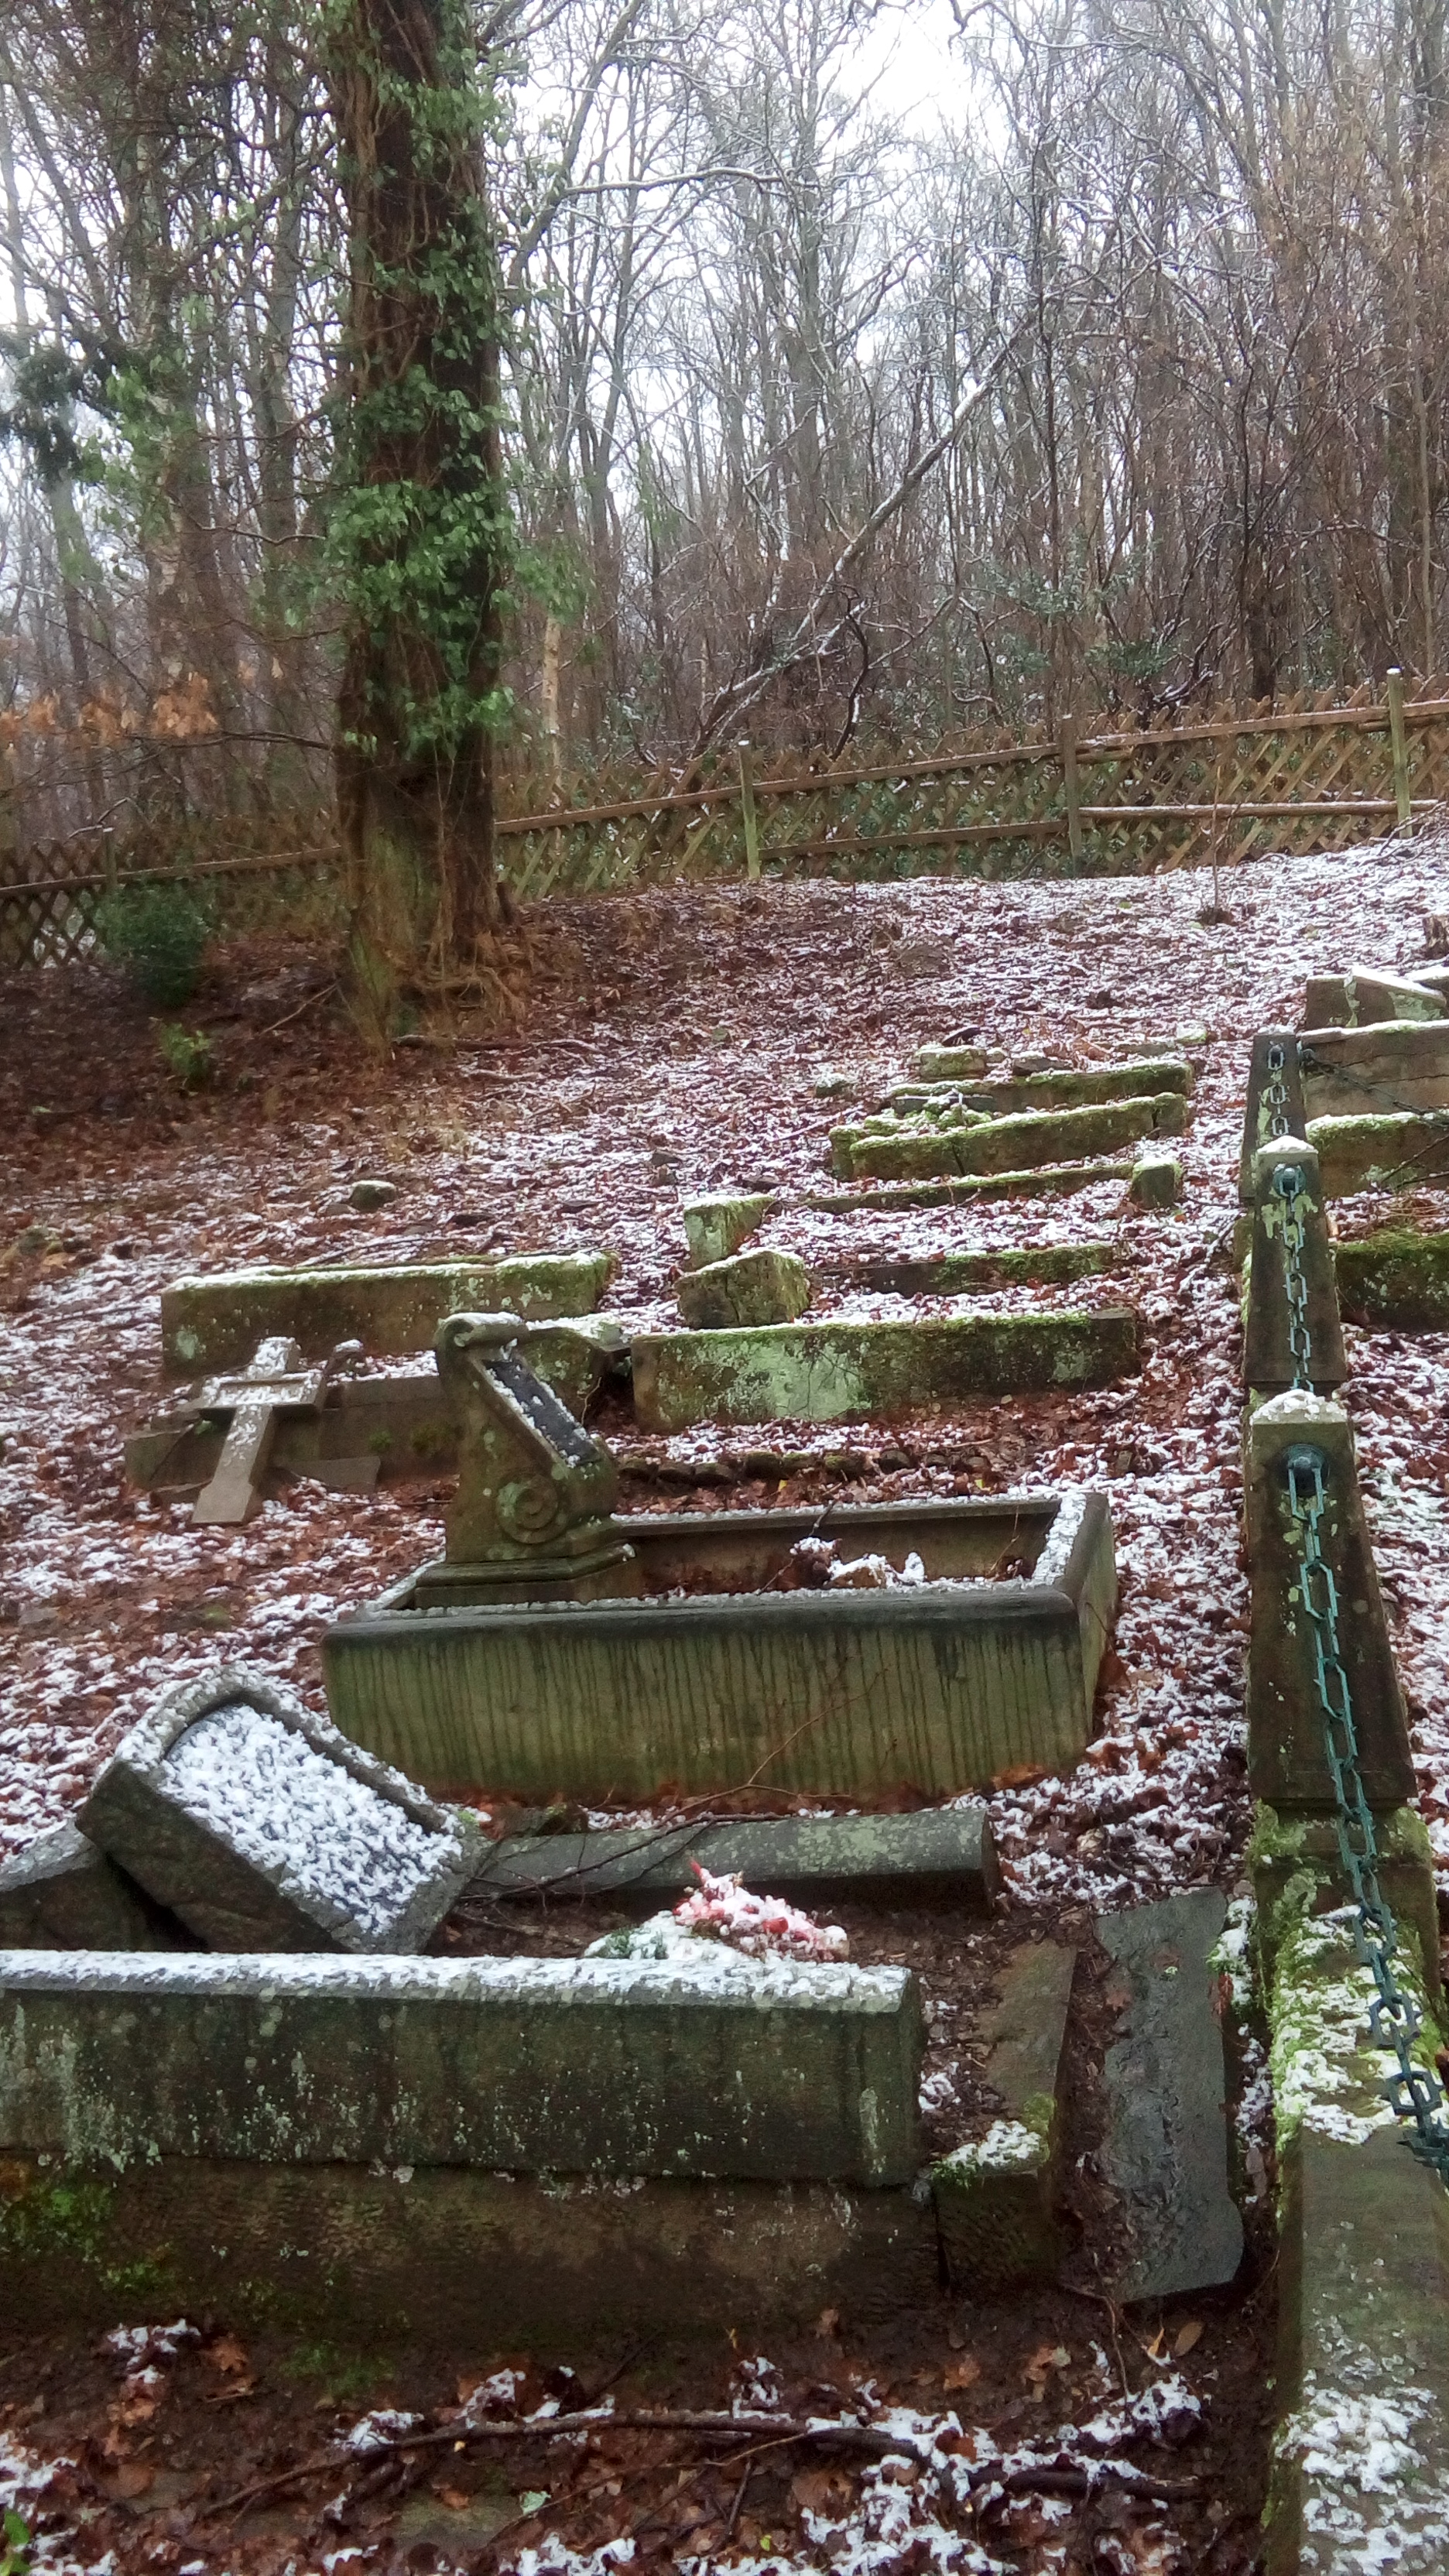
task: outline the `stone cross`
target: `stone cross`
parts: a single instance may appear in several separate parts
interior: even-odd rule
[[[321,1406],[334,1360],[303,1368],[300,1348],[294,1341],[280,1336],[263,1339],[245,1372],[216,1378],[204,1384],[198,1408],[203,1414],[229,1410],[231,1419],[220,1459],[209,1483],[201,1490],[192,1511],[193,1525],[238,1525],[249,1521],[261,1507],[261,1485],[280,1412],[316,1413]]]

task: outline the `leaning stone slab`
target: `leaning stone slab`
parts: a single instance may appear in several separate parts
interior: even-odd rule
[[[1399,2576],[1438,2576],[1449,2561],[1449,2196],[1435,2174],[1415,2159],[1381,2089],[1395,2062],[1370,2042],[1371,1973],[1355,1956],[1351,1916],[1313,1915],[1290,1904],[1279,1911],[1268,1996],[1279,2185],[1279,2333],[1276,2430],[1265,2528],[1268,2576],[1345,2576],[1345,2571],[1391,2569]],[[1395,1962],[1400,1982],[1424,2011],[1426,2000],[1409,1939]],[[1437,2034],[1427,2015],[1414,2055],[1431,2067]]]
[[[268,2163],[471,2167],[512,2172],[707,2175],[900,2184],[915,2171],[923,2026],[917,1981],[907,1970],[747,1959],[702,1939],[697,1961],[240,1957],[151,1958],[0,1952],[0,2151],[116,2168],[159,2157],[229,2157]]]
[[[1064,2247],[1055,2211],[1055,2182],[1060,2153],[1062,2061],[1076,1952],[1043,1941],[1016,1949],[1006,1964],[987,2034],[990,2045],[979,2073],[1001,2100],[1003,2110],[982,2139],[956,2150],[932,2166],[931,2177],[945,2266],[952,2288],[996,2291],[1021,2278],[1055,2273]]]
[[[1119,1160],[1069,1164],[978,1177],[948,1177],[922,1182],[802,1194],[798,1204],[814,1211],[853,1216],[888,1213],[896,1209],[924,1209],[989,1200],[1076,1194],[1105,1183],[1129,1181],[1135,1164]]]
[[[807,1309],[813,1292],[810,1273],[803,1261],[789,1252],[756,1249],[682,1273],[675,1292],[683,1322],[692,1329],[745,1328],[792,1321]]]
[[[414,2364],[421,2349],[456,2370],[458,2351],[476,2349],[483,2283],[490,2340],[578,2367],[586,2357],[614,2367],[622,2337],[668,2335],[697,2343],[701,2318],[726,2318],[747,2335],[810,2330],[829,2306],[848,2331],[940,2310],[939,2252],[932,2201],[913,2187],[479,2170],[455,2166],[254,2163],[238,2156],[160,2159],[115,2170],[6,2153],[0,2163],[0,2310],[35,2331],[102,2331],[174,2315],[222,2314],[241,2331],[281,2332],[375,2361],[383,2349]]]
[[[772,1326],[753,1331],[637,1336],[632,1345],[635,1415],[645,1429],[671,1432],[701,1422],[861,1419],[1010,1393],[1101,1386],[1135,1370],[1139,1363],[1138,1318],[1131,1310],[1111,1308],[1092,1313],[951,1316],[861,1323],[844,1321]]]
[[[1102,2171],[1124,2204],[1132,2250],[1125,2268],[1110,2286],[1118,2300],[1164,2298],[1229,2282],[1238,2270],[1243,2248],[1242,2221],[1228,2184],[1227,2078],[1215,1972],[1209,1959],[1226,1921],[1226,1901],[1217,1889],[1200,1889],[1096,1919],[1096,1932],[1118,1972],[1107,1993],[1119,2014],[1118,2033],[1103,2062],[1109,2124],[1102,2154]]]
[[[190,1947],[184,1926],[154,1903],[142,1888],[67,1822],[38,1837],[0,1866],[0,1949],[19,1948],[141,1951]]]
[[[776,1196],[766,1193],[708,1196],[682,1205],[680,1212],[686,1235],[691,1267],[700,1268],[729,1258],[780,1204]]]
[[[1429,1333],[1449,1329],[1449,1232],[1421,1233],[1392,1227],[1334,1247],[1334,1266],[1340,1309],[1349,1321],[1371,1329]]]
[[[496,1843],[472,1882],[470,1892],[523,1899],[604,1896],[654,1902],[694,1885],[693,1862],[716,1874],[737,1873],[753,1892],[784,1896],[809,1908],[856,1898],[878,1903],[952,1905],[977,1914],[989,1914],[1002,1886],[987,1809],[963,1804],[902,1815],[789,1818],[686,1825],[673,1829],[615,1829],[582,1834],[519,1835]]]
[[[616,1266],[615,1255],[601,1250],[476,1262],[390,1267],[343,1267],[293,1272],[260,1270],[177,1280],[161,1292],[162,1358],[169,1371],[185,1375],[246,1365],[261,1338],[279,1335],[292,1337],[307,1358],[322,1359],[340,1342],[359,1339],[371,1355],[400,1354],[432,1347],[441,1319],[455,1311],[511,1311],[532,1322],[588,1314],[598,1307]]]
[[[835,1286],[915,1298],[989,1292],[1014,1285],[1060,1284],[1110,1272],[1118,1262],[1117,1246],[1108,1242],[1006,1246],[990,1250],[946,1253],[922,1258],[871,1258],[815,1262],[815,1276]]]
[[[1329,1197],[1347,1196],[1366,1189],[1398,1190],[1441,1183],[1449,1172],[1449,1114],[1413,1114],[1321,1116],[1310,1120],[1306,1135],[1318,1154],[1324,1192]]]
[[[933,1133],[882,1136],[862,1135],[851,1144],[849,1162],[853,1177],[898,1180],[947,1175],[992,1175],[1106,1154],[1150,1135],[1182,1134],[1187,1106],[1180,1092],[1166,1091],[1137,1099],[1053,1112],[1029,1112]]]
[[[437,1807],[405,1778],[373,1759],[262,1677],[237,1666],[167,1691],[104,1765],[78,1815],[81,1831],[212,1948],[236,1951],[410,1952],[421,1947],[453,1904],[481,1857],[482,1835],[475,1818]]]

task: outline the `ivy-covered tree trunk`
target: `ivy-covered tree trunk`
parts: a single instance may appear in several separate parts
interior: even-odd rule
[[[481,156],[488,101],[470,45],[467,0],[331,0],[329,70],[350,222],[350,306],[331,542],[346,605],[345,652],[339,693],[338,800],[351,915],[350,974],[354,1007],[369,1036],[384,1041],[408,1004],[470,980],[501,913],[493,843],[493,741],[505,704],[499,684],[500,598],[511,549],[499,438],[498,291]]]

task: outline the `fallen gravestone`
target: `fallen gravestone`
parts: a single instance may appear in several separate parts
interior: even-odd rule
[[[812,1909],[859,1897],[887,1904],[954,1904],[979,1914],[989,1913],[1002,1888],[988,1813],[982,1806],[962,1805],[905,1814],[692,1822],[673,1828],[620,1828],[577,1834],[546,1832],[510,1837],[492,1845],[468,1892],[511,1898],[610,1897],[652,1902],[693,1887],[695,1862],[715,1875],[737,1874],[750,1884]]]
[[[124,1951],[191,1948],[193,1940],[179,1920],[151,1900],[143,1889],[67,1822],[44,1833],[0,1865],[0,1950],[25,1948]]]
[[[1199,1889],[1095,1920],[1097,1936],[1115,1964],[1107,1998],[1119,2015],[1118,2033],[1103,2063],[1109,2122],[1101,2159],[1104,2176],[1121,2197],[1132,2249],[1124,2269],[1109,2287],[1119,2301],[1164,2298],[1226,2283],[1235,2276],[1243,2249],[1242,2221],[1228,2185],[1227,2079],[1213,1950],[1226,1922],[1226,1901],[1216,1889]]]
[[[236,1951],[411,1952],[423,1946],[478,1865],[483,1837],[473,1817],[438,1808],[408,1781],[352,1744],[274,1685],[238,1665],[166,1692],[106,1763],[76,1818],[82,1833],[211,1948]]]
[[[755,1249],[684,1272],[677,1282],[676,1295],[680,1313],[686,1325],[694,1329],[745,1328],[793,1321],[808,1308],[812,1294],[812,1279],[804,1262],[789,1252]]]
[[[315,1418],[323,1403],[330,1362],[304,1369],[298,1344],[278,1337],[262,1340],[249,1366],[238,1377],[213,1379],[204,1386],[199,1401],[203,1412],[226,1411],[230,1416],[219,1461],[192,1508],[195,1525],[241,1525],[262,1508],[261,1484],[270,1456],[278,1420],[283,1412]]]

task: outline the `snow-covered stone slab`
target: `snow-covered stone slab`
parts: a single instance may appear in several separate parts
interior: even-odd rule
[[[901,2184],[916,2170],[923,2025],[918,1985],[908,1970],[746,1958],[721,1943],[698,1937],[694,1957],[470,1961],[0,1953],[0,2153],[48,2155],[69,2163],[117,2166],[169,2156],[614,2175],[708,2175]]]
[[[77,1818],[81,1832],[213,1949],[411,1953],[422,1947],[476,1868],[484,1845],[474,1818],[436,1805],[401,1774],[362,1750],[262,1676],[236,1665],[167,1692],[105,1764]]]
[[[67,1821],[45,1833],[0,1865],[0,1947],[124,1951],[190,1947],[184,1928],[149,1899],[140,1887]]]
[[[1220,1890],[1199,1889],[1096,1919],[1096,1933],[1117,1969],[1107,1995],[1119,2014],[1118,2033],[1103,2062],[1109,2126],[1102,2154],[1103,2172],[1124,2203],[1132,2250],[1124,2271],[1110,2287],[1120,2300],[1168,2297],[1226,2283],[1237,2271],[1243,2248],[1242,2221],[1228,2185],[1226,2073],[1217,1981],[1210,1955],[1223,1930],[1227,1907]]]

